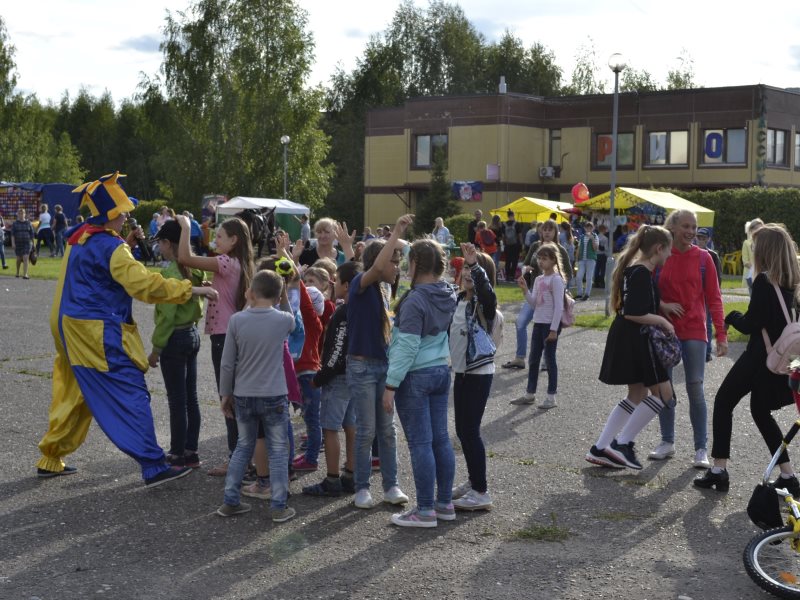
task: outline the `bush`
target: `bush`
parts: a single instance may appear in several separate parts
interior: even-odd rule
[[[708,191],[666,190],[690,201],[715,211],[713,242],[718,252],[731,252],[740,250],[745,237],[744,224],[758,216],[765,222],[783,223],[796,241],[800,240],[800,189],[790,188],[759,188],[755,187]]]
[[[162,200],[152,200],[150,201],[139,201],[139,202],[136,208],[131,214],[145,230],[147,232],[153,213],[159,212],[162,206],[167,204]]]
[[[444,222],[453,237],[455,245],[468,242],[468,224],[475,219],[472,214],[462,213],[445,219]]]

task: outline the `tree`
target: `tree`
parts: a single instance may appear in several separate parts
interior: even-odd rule
[[[304,82],[309,74],[313,57],[313,42],[306,30],[307,16],[293,0],[197,0],[187,12],[168,16],[162,48],[165,97],[174,109],[176,138],[170,148],[170,181],[176,198],[199,200],[203,193],[217,189],[241,195],[281,197],[283,188],[283,149],[279,138],[289,134],[289,194],[292,199],[319,208],[327,194],[332,168],[324,164],[330,142],[319,127],[323,95],[320,89],[304,89]]]
[[[445,219],[461,212],[461,205],[453,196],[451,185],[447,177],[447,158],[443,149],[437,147],[434,152],[431,171],[430,190],[421,196],[415,209],[414,235],[418,237],[432,231],[435,219],[439,217]]]
[[[690,89],[700,87],[695,83],[694,62],[686,49],[683,49],[677,60],[679,64],[668,71],[666,89],[670,90],[685,89]]]
[[[576,64],[572,74],[570,82],[563,90],[566,95],[577,95],[600,94],[605,92],[605,82],[597,77],[600,69],[597,64],[597,58],[593,40],[589,37],[588,44],[584,44],[579,47],[576,57]]]
[[[12,94],[16,85],[16,65],[13,57],[15,52],[15,48],[10,42],[4,21],[0,15],[0,106],[4,105],[6,101]]]
[[[634,91],[639,92],[655,91],[659,89],[658,85],[652,77],[650,73],[644,69],[637,70],[629,66],[622,71],[620,79],[620,92],[630,92]]]
[[[509,90],[514,92],[548,96],[557,95],[561,89],[562,70],[556,65],[554,54],[540,43],[536,43],[526,50],[521,40],[507,30],[499,41],[488,46],[484,50],[485,61],[483,89],[481,91],[488,93],[496,92],[500,77],[504,76]]]

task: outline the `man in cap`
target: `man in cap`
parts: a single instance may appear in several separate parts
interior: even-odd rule
[[[91,214],[85,223],[67,232],[68,244],[51,311],[50,324],[57,352],[53,374],[53,397],[49,412],[49,428],[39,445],[42,457],[37,464],[37,477],[48,478],[76,473],[76,468],[65,466],[62,458],[76,450],[84,441],[93,416],[114,445],[140,463],[145,486],[152,487],[188,474],[190,469],[171,469],[156,439],[144,373],[148,367],[147,357],[132,316],[132,297],[147,303],[184,303],[194,294],[214,298],[216,293],[212,288],[192,287],[189,280],[164,279],[160,274],[150,272],[132,256],[130,246],[118,235],[136,202],[123,191],[118,172],[80,186],[73,191]]]
[[[482,219],[482,210],[478,209],[473,212],[474,219],[468,223],[468,239],[471,244],[475,245],[476,231],[479,223]]]

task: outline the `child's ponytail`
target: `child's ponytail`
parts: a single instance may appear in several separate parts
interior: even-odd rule
[[[635,234],[629,237],[613,273],[612,290],[612,307],[615,312],[621,312],[623,305],[623,287],[624,271],[640,251],[644,257],[650,257],[659,245],[666,246],[672,244],[672,236],[669,230],[661,226],[641,225]]]
[[[237,241],[229,253],[229,256],[238,260],[240,264],[241,272],[237,288],[236,297],[236,310],[241,311],[246,304],[245,293],[250,286],[254,274],[253,255],[250,231],[244,221],[236,217],[225,220],[220,227],[224,229],[227,235],[237,237]]]

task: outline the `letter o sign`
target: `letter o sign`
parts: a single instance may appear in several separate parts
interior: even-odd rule
[[[721,133],[717,132],[711,132],[706,137],[704,150],[706,157],[713,159],[721,158],[723,153],[723,137]]]

